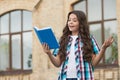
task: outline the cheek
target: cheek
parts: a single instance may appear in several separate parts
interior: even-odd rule
[[[78,30],[80,26],[78,25],[80,24],[76,24],[76,27]]]
[[[78,26],[79,26],[79,22],[76,22],[75,25]]]
[[[76,27],[76,30],[79,31],[79,27],[80,26]]]

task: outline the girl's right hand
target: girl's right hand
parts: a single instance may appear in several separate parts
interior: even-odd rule
[[[48,43],[43,43],[42,46],[45,53],[50,54],[51,53],[48,45],[46,44]]]
[[[43,43],[42,46],[44,51],[49,57],[51,61],[56,67],[60,67],[60,66],[62,63],[61,59],[60,61],[60,56],[58,55],[56,56],[52,55],[52,54],[49,47],[46,43]]]

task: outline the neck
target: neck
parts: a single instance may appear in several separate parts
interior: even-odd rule
[[[77,36],[79,34],[76,32],[72,32],[73,37],[74,36]]]

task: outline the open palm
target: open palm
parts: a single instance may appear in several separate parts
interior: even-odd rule
[[[113,42],[114,40],[112,36],[110,37],[106,40],[104,42],[102,46],[102,48],[106,48],[110,46]]]

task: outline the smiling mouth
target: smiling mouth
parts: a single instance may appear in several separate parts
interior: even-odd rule
[[[70,26],[68,27],[73,28],[75,26]]]

